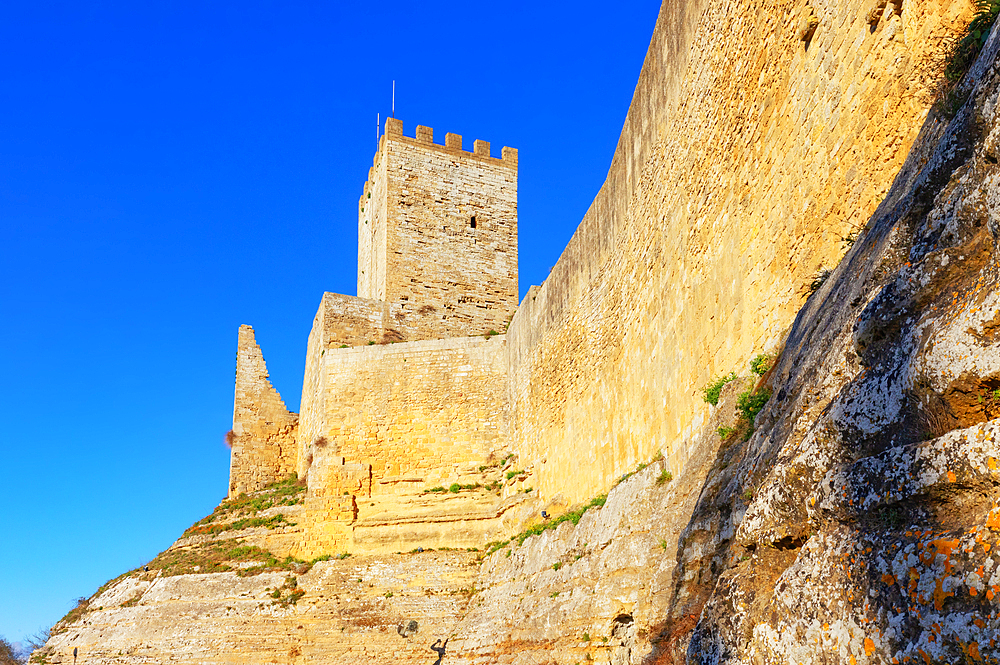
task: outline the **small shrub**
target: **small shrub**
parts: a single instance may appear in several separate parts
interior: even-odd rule
[[[457,493],[460,491],[461,487],[458,483],[454,483],[447,489],[451,493]]]
[[[717,430],[718,435],[724,440],[729,438],[737,429],[734,427],[724,426],[720,426]]]
[[[550,593],[549,597],[551,598],[555,598],[559,596],[560,592],[556,591],[551,593]]]
[[[661,550],[666,551],[668,548],[668,543],[665,539],[661,538],[658,543]]]
[[[225,442],[228,448],[232,448],[234,444],[236,436],[232,429],[227,431],[225,435]]]
[[[730,382],[736,380],[737,376],[735,372],[731,372],[712,381],[709,385],[702,389],[703,397],[704,401],[714,406],[717,405],[723,387]]]
[[[763,353],[758,355],[751,361],[750,365],[751,371],[758,376],[763,376],[771,367],[774,360],[772,356]]]
[[[588,632],[584,632],[582,636],[583,640],[583,641],[587,642],[591,641],[591,639]]]
[[[384,595],[385,598],[390,598],[394,596],[393,592],[389,591],[387,591]]]
[[[562,566],[562,562],[557,562],[553,564],[552,563],[552,568],[554,571],[558,571]]]
[[[973,0],[975,7],[975,13],[972,20],[966,28],[965,33],[954,45],[948,58],[948,62],[944,70],[945,76],[949,81],[958,82],[972,65],[982,49],[1000,12],[1000,0]]]
[[[506,478],[507,480],[511,480],[513,478],[524,474],[524,470],[519,470],[517,471],[510,471],[506,473]]]
[[[663,469],[656,479],[656,484],[661,485],[672,480],[672,474],[668,469]]]
[[[740,394],[737,401],[737,408],[743,418],[748,421],[749,427],[747,436],[753,432],[753,424],[756,417],[767,403],[771,397],[771,391],[766,388],[762,388],[758,391],[749,390]]]
[[[347,344],[343,344],[338,348],[348,348],[348,346]]]
[[[367,343],[367,345],[374,345],[377,343],[374,341],[369,340]]]

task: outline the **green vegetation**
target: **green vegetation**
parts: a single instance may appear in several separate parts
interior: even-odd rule
[[[484,556],[488,556],[506,547],[515,540],[519,546],[530,536],[540,534],[549,529],[553,529],[567,521],[571,521],[574,525],[578,524],[581,517],[590,509],[595,507],[600,508],[605,504],[607,497],[606,493],[594,497],[591,501],[576,509],[563,514],[555,518],[533,525],[510,539],[503,541],[495,541],[487,544]]]
[[[583,640],[583,641],[587,642],[591,641],[591,638],[587,632],[584,632],[582,636]]]
[[[338,348],[348,348],[348,346],[347,344],[343,344]]]
[[[720,426],[717,430],[718,435],[723,439],[727,439],[736,431],[735,427],[724,426]]]
[[[521,476],[525,473],[522,469],[517,471],[510,471],[506,473],[506,478],[508,481],[517,476]]]
[[[970,68],[981,51],[1000,12],[1000,0],[973,0],[975,7],[975,13],[972,20],[966,28],[963,36],[954,45],[948,59],[944,72],[947,81],[958,82]]]
[[[332,559],[331,555],[325,555],[309,561],[301,560],[290,556],[280,560],[270,552],[254,545],[243,545],[233,540],[229,540],[181,549],[170,549],[160,554],[148,564],[150,571],[161,570],[164,576],[169,576],[198,573],[208,573],[225,572],[235,570],[239,576],[250,576],[265,572],[292,570],[300,574],[307,572],[315,563]],[[234,566],[234,564],[252,562],[257,565],[244,566]]]
[[[663,454],[660,450],[655,457],[651,460],[649,462],[641,463],[632,471],[622,475],[615,482],[612,487],[612,489],[616,487],[630,478],[637,473],[638,473],[648,467],[649,465],[663,460]]]
[[[656,484],[661,485],[672,480],[673,477],[671,472],[667,469],[663,469],[656,479]]]
[[[709,385],[702,389],[703,397],[704,401],[714,406],[717,405],[723,387],[726,384],[737,379],[736,372],[731,372],[712,381]]]
[[[741,417],[748,422],[748,431],[746,435],[748,439],[753,430],[753,424],[756,417],[770,399],[772,394],[769,388],[764,387],[757,391],[748,390],[740,394],[737,401],[737,408]]]
[[[550,593],[549,597],[551,598],[555,598],[559,596],[560,592],[556,591],[551,593]]]
[[[298,600],[305,595],[305,591],[298,588],[297,577],[291,576],[285,578],[284,585],[272,591],[270,595],[274,600],[273,604],[279,605],[285,607],[296,604]]]
[[[562,562],[557,562],[553,564],[552,563],[552,568],[554,571],[558,571],[562,566]]]
[[[262,517],[244,518],[229,522],[199,526],[193,526],[184,532],[183,536],[206,535],[212,535],[226,531],[262,527],[272,529],[282,525],[294,526],[296,524],[290,521],[282,514],[278,514],[267,518]]]
[[[771,355],[761,353],[751,360],[750,367],[753,373],[759,376],[763,376],[772,366],[774,359]]]
[[[668,548],[668,543],[665,539],[661,538],[658,543],[659,547],[665,552]]]
[[[276,506],[291,506],[303,503],[302,495],[306,489],[305,483],[292,474],[288,478],[268,485],[261,490],[250,495],[243,493],[232,499],[225,500],[210,514],[185,531],[183,536],[204,535],[211,535],[225,531],[257,527],[275,528],[282,525],[294,525],[281,514],[266,518],[254,517],[257,513]]]
[[[472,484],[467,484],[453,483],[447,488],[440,486],[422,490],[422,494],[431,493],[457,493],[462,490],[474,490],[482,488],[482,485],[478,483]]]

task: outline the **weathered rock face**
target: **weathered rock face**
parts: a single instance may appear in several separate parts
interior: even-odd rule
[[[431,663],[436,656],[432,649],[448,638],[467,603],[476,572],[474,554],[437,552],[408,555],[393,555],[318,562],[304,575],[292,571],[241,577],[235,572],[167,576],[154,572],[133,574],[94,597],[83,617],[49,640],[44,660],[50,663]]]
[[[1000,171],[998,166],[1000,76],[994,58],[999,42],[995,34],[960,93],[972,93],[950,124],[929,122],[889,195],[843,262],[798,316],[771,379],[775,394],[738,464],[698,510],[703,515],[718,511],[700,535],[688,533],[713,549],[718,563],[733,549],[749,552],[749,559],[723,571],[693,635],[688,658],[697,663],[801,662],[818,663],[994,662],[1000,658],[996,546],[1000,524],[999,421],[995,419],[1000,377],[1000,349],[995,344],[994,323],[1000,318],[1000,275],[996,252]],[[685,576],[698,567],[681,561]]]

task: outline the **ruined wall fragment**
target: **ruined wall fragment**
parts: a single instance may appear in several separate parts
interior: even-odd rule
[[[229,495],[234,496],[242,492],[249,492],[286,477],[296,470],[296,439],[298,415],[288,411],[279,394],[269,382],[267,368],[260,348],[256,343],[253,329],[246,324],[239,328],[233,422]]]

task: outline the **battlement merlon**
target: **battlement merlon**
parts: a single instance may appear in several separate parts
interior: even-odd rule
[[[463,139],[461,135],[452,133],[446,133],[444,144],[435,143],[433,138],[434,132],[433,128],[420,125],[417,126],[413,137],[404,136],[402,119],[394,118],[386,118],[385,132],[379,144],[379,148],[373,160],[373,166],[378,163],[383,150],[385,140],[400,140],[426,146],[432,146],[443,151],[461,153],[465,156],[474,156],[486,159],[516,169],[518,165],[518,149],[505,146],[501,149],[501,158],[492,157],[490,153],[490,142],[478,139],[474,140],[472,152],[463,149]],[[368,181],[371,182],[371,174]]]

